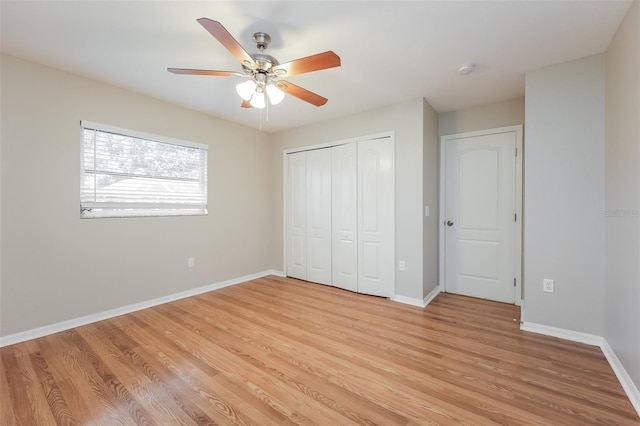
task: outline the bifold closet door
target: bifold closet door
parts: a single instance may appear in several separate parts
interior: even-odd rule
[[[395,252],[394,247],[394,170],[393,143],[390,138],[382,138],[358,142],[358,286],[358,292],[387,297],[393,296],[395,288],[394,277]]]
[[[299,153],[288,154],[287,183],[287,212],[286,210],[287,224],[286,232],[287,238],[286,245],[287,263],[287,276],[307,280],[307,200],[306,196],[307,190],[307,181],[306,152],[297,152]]]
[[[331,149],[319,149],[306,152],[307,184],[306,200],[307,224],[307,280],[323,284],[331,284],[331,261],[332,257],[331,250],[331,204],[332,200],[331,191]]]
[[[287,260],[286,265],[288,276],[313,282],[331,285],[360,293],[389,297],[394,294],[394,265],[395,261],[394,244],[394,172],[393,143],[390,136],[332,147],[288,154],[287,158],[286,245]]]
[[[356,292],[358,288],[357,261],[357,180],[357,147],[355,142],[331,148],[332,164],[332,284],[337,287]]]

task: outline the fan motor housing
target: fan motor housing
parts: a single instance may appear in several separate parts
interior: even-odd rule
[[[262,32],[258,32],[254,33],[253,38],[255,42],[258,49],[262,50],[267,48],[271,41],[271,38],[269,34]]]
[[[251,53],[250,55],[253,59],[257,65],[257,69],[253,70],[249,67],[243,64],[243,68],[246,72],[261,71],[269,73],[272,67],[279,65],[279,61],[277,59],[270,55],[262,53]]]

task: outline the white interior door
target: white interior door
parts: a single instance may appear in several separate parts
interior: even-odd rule
[[[352,291],[358,291],[357,258],[357,225],[358,221],[357,212],[357,146],[355,142],[331,148],[332,162],[332,284],[337,287]]]
[[[286,206],[287,228],[287,241],[286,245],[287,263],[287,276],[305,280],[307,279],[307,244],[306,238],[307,228],[307,202],[306,198],[307,186],[306,152],[299,152],[288,155],[287,186],[287,202]]]
[[[332,200],[331,191],[331,149],[319,149],[306,152],[307,186],[307,233],[307,280],[318,283],[331,284],[331,205]]]
[[[448,139],[445,148],[445,290],[449,292],[514,304],[515,296],[516,204],[516,131]]]
[[[375,295],[389,297],[394,294],[394,265],[395,261],[394,240],[394,172],[393,143],[389,137],[358,142],[357,146],[358,162],[358,292]]]

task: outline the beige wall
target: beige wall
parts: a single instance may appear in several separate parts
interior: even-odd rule
[[[525,112],[525,99],[524,97],[515,99],[461,110],[448,112],[439,114],[439,135],[446,135],[517,125],[524,124]]]
[[[636,0],[615,35],[606,53],[606,101],[605,166],[605,249],[604,336],[634,382],[637,389],[640,389],[640,213],[640,122],[640,3]]]
[[[279,173],[276,178],[274,188],[276,192],[274,202],[278,208],[278,216],[282,217],[283,196],[282,185],[283,174],[282,170],[283,154],[284,149],[327,143],[391,131],[395,133],[396,254],[396,260],[406,260],[406,271],[396,271],[396,294],[417,299],[423,299],[423,187],[423,98],[417,98],[406,102],[353,115],[330,121],[281,132],[274,135],[274,145],[273,160]],[[281,254],[283,245],[283,236],[282,223],[277,223],[278,244],[274,246],[274,250]],[[282,265],[282,254],[279,261]]]
[[[588,57],[547,67],[526,74],[526,112],[524,170],[524,272],[526,320],[530,322],[599,336],[603,334],[604,258],[604,55],[594,55]],[[555,279],[555,293],[545,293],[542,289],[543,278]]]
[[[272,198],[275,165],[270,162],[272,149],[265,134],[124,90],[4,55],[1,62],[2,106],[1,139],[2,224],[1,295],[1,335],[7,335],[275,268],[280,269],[279,256],[274,255],[273,226],[278,220]],[[79,215],[79,120],[87,120],[192,141],[209,145],[209,216],[80,220]],[[195,257],[195,267],[187,268],[187,257]]]
[[[604,54],[587,57],[526,73],[526,112],[524,170],[524,234],[523,238],[525,315],[527,322],[603,336],[604,258],[604,86]],[[555,291],[550,293],[543,292],[542,283],[544,278],[555,279]]]

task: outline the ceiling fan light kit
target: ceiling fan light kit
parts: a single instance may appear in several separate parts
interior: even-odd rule
[[[257,84],[252,80],[247,80],[246,82],[240,83],[236,85],[236,90],[238,94],[243,100],[250,101],[252,96],[255,91]]]
[[[259,92],[257,89],[253,94],[250,101],[250,104],[252,107],[260,109],[265,108],[266,104],[265,100],[265,96],[264,92]]]
[[[278,104],[284,99],[285,93],[281,90],[274,84],[270,84],[266,86],[266,91],[269,98],[270,102],[273,106]]]
[[[249,79],[236,85],[236,91],[243,101],[241,106],[261,109],[266,107],[265,95],[271,104],[276,105],[282,101],[286,93],[317,106],[325,105],[328,99],[279,78],[283,76],[291,76],[341,66],[340,58],[334,52],[329,51],[281,64],[273,56],[263,53],[271,41],[269,34],[262,32],[254,33],[253,38],[259,53],[247,53],[244,49],[219,22],[204,18],[196,20],[212,35],[240,62],[243,72],[169,68],[168,71],[177,74],[220,76],[241,76]]]

